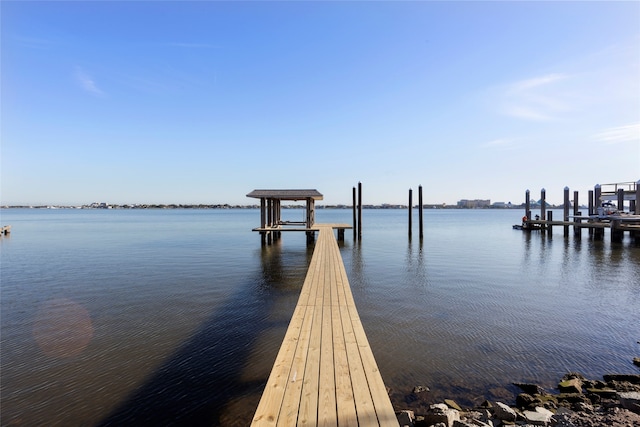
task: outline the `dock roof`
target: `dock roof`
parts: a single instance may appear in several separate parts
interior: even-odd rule
[[[314,189],[256,189],[249,193],[246,197],[286,200],[293,200],[291,201],[304,200],[310,198],[314,200],[323,200],[323,195]]]

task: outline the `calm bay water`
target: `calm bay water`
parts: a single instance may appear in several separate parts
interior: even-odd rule
[[[259,236],[249,230],[259,222],[258,210],[3,210],[1,222],[13,225],[11,237],[1,237],[1,422],[2,426],[195,425],[249,425],[297,300],[312,252],[302,233],[285,233],[277,244],[261,248]],[[564,238],[558,227],[552,237],[510,229],[523,216],[519,210],[425,210],[425,239],[417,239],[417,213],[414,217],[414,239],[408,240],[406,210],[364,210],[362,242],[354,242],[349,229],[341,251],[363,324],[395,407],[415,407],[450,397],[466,406],[487,399],[513,400],[516,392],[510,382],[535,382],[551,389],[566,371],[578,371],[595,379],[606,373],[638,373],[631,362],[640,352],[640,250],[627,235],[622,243],[590,240],[585,230],[582,239]],[[317,222],[351,222],[350,210],[318,210]],[[415,385],[428,385],[432,391],[418,399],[410,393]],[[301,210],[284,211],[283,219],[300,220]]]

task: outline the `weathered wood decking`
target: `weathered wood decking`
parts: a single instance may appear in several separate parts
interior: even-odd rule
[[[316,225],[319,234],[307,275],[304,282],[299,299],[253,420],[252,426],[398,426],[398,422],[358,315],[340,253],[331,226]]]

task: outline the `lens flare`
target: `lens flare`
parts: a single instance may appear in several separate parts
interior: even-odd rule
[[[47,355],[60,358],[66,358],[79,355],[85,349],[92,339],[94,330],[89,313],[83,306],[69,299],[60,298],[47,301],[40,306],[33,327],[33,337],[42,351]]]

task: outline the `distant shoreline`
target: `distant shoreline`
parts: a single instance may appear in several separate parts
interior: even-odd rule
[[[106,209],[259,209],[260,205],[200,204],[125,204],[121,205],[117,204],[91,204],[89,205],[5,205],[0,206],[1,209]],[[423,209],[440,209],[473,210],[481,209],[490,210],[503,210],[507,209],[511,210],[524,209],[525,205],[497,206],[475,207],[477,208],[460,207],[456,205],[438,204],[424,204]],[[408,209],[408,205],[384,204],[379,205],[363,205],[363,209]],[[315,205],[316,209],[353,209],[352,205]],[[305,209],[305,205],[282,205],[282,209]],[[556,209],[563,207],[547,204],[547,209]],[[418,208],[417,204],[414,209]]]

